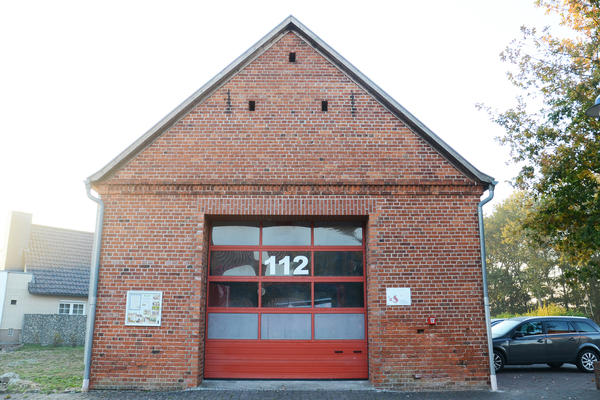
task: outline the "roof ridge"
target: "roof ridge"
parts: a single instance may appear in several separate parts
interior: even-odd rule
[[[44,225],[36,224],[31,224],[31,227],[43,228],[48,229],[66,231],[78,233],[82,233],[89,234],[93,236],[94,232],[79,230],[68,228],[56,227]]]

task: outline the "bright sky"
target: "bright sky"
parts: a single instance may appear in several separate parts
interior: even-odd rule
[[[506,182],[516,174],[516,167],[506,165],[508,151],[493,140],[504,132],[474,107],[480,101],[500,110],[512,104],[515,92],[504,77],[508,66],[499,62],[499,54],[512,39],[519,37],[519,27],[524,24],[540,26],[556,23],[528,0],[343,1],[147,1],[18,1],[0,2],[0,207],[0,232],[4,229],[10,210],[32,213],[35,224],[93,231],[97,206],[86,196],[83,180],[104,166],[141,135],[289,15],[293,15],[383,89],[480,170],[497,178],[496,202],[507,197],[512,190]]]

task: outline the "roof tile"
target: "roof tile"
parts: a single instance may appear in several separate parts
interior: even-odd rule
[[[93,244],[93,233],[36,225],[32,225],[29,246],[25,251],[25,263],[27,271],[33,273],[33,278],[29,285],[29,292],[33,294],[50,295],[58,295],[80,297],[87,297],[89,281],[92,248]]]

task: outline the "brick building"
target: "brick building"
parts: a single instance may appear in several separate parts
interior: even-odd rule
[[[198,385],[204,378],[369,379],[376,388],[487,388],[489,373],[477,208],[481,195],[494,181],[481,173],[296,19],[289,17],[102,169],[88,179],[105,204],[90,379],[91,388],[184,388]]]

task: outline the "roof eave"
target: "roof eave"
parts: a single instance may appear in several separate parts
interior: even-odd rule
[[[299,21],[294,17],[290,15],[255,44],[189,97],[154,126],[101,169],[87,178],[93,184],[105,178],[136,155],[150,144],[174,123],[186,114],[201,101],[212,93],[241,69],[260,52],[278,39],[281,34],[287,31],[292,30],[298,33],[332,62],[359,84],[399,118],[405,122],[426,141],[435,148],[456,167],[468,176],[484,184],[492,184],[494,179],[476,168],[408,111],[357,69]]]
[[[80,292],[75,293],[75,292],[58,291],[58,292],[47,291],[34,289],[28,289],[28,292],[33,295],[42,296],[52,296],[56,297],[60,296],[64,297],[87,298],[89,297],[87,293],[84,294]]]

